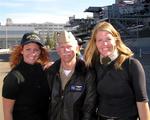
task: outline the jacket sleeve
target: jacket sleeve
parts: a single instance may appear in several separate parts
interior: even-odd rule
[[[82,109],[83,111],[83,116],[82,120],[93,120],[95,118],[96,112],[96,88],[95,75],[93,71],[92,70],[88,70],[86,74],[86,94],[83,107]]]

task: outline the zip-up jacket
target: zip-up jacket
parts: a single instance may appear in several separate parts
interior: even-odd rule
[[[96,95],[96,91],[94,74],[89,70],[87,70],[83,61],[78,59],[77,60],[74,72],[71,77],[69,81],[67,83],[63,91],[62,89],[61,80],[59,71],[60,67],[60,59],[59,59],[49,68],[47,72],[47,76],[51,93],[51,99],[49,109],[49,120],[92,120],[95,113]]]

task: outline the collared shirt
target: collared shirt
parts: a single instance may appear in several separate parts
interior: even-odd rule
[[[62,66],[60,68],[59,72],[60,72],[61,82],[62,83],[62,88],[64,90],[65,86],[71,77],[74,72],[74,69],[70,70],[70,72],[67,70],[67,72],[66,72],[66,70],[64,70]],[[68,72],[68,73],[67,73]]]

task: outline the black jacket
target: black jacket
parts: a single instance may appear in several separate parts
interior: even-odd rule
[[[95,112],[96,94],[96,89],[95,84],[94,77],[91,71],[86,69],[85,65],[83,61],[77,59],[77,61],[74,73],[73,74],[70,79],[66,85],[64,89],[64,91],[62,91],[60,74],[59,73],[60,64],[60,60],[57,60],[48,70],[48,79],[49,85],[51,89],[51,98],[49,114],[49,120],[91,120],[92,118],[92,114],[93,116]]]

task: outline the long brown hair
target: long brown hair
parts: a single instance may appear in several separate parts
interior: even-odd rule
[[[97,24],[94,28],[92,32],[91,38],[88,43],[84,53],[84,57],[86,65],[88,66],[92,66],[92,62],[93,58],[99,56],[100,52],[99,54],[97,47],[96,46],[96,35],[98,31],[106,31],[113,35],[112,36],[116,38],[116,46],[119,53],[119,56],[115,64],[115,68],[117,69],[121,69],[121,66],[124,61],[128,58],[133,55],[133,52],[124,44],[118,31],[109,23],[104,21],[105,22],[101,22]]]
[[[13,68],[18,64],[19,64],[22,59],[23,55],[22,57],[21,51],[23,50],[23,45],[18,45],[16,46],[12,49],[12,51],[10,57],[10,64],[11,68]],[[48,50],[45,49],[47,48],[43,48],[43,47],[39,45],[41,52],[40,56],[37,62],[41,64],[42,65],[44,65],[50,61],[49,56]]]

